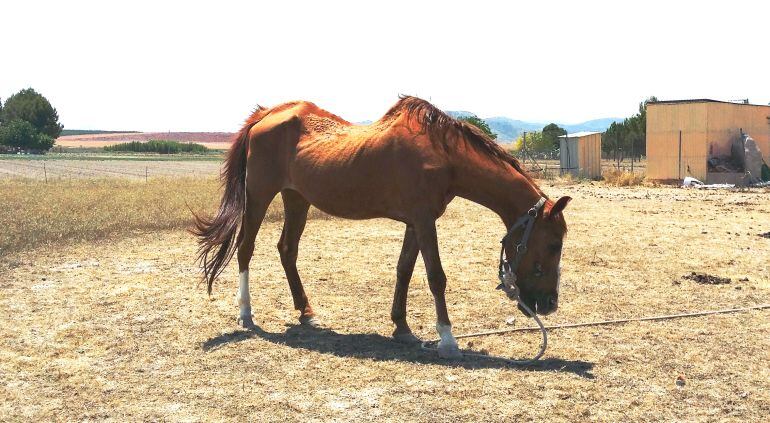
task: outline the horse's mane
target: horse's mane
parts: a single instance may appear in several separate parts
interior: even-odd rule
[[[453,118],[429,102],[417,97],[401,95],[398,102],[386,113],[384,117],[392,117],[400,113],[405,113],[408,117],[413,119],[421,126],[421,130],[429,134],[431,141],[443,143],[443,147],[448,150],[451,135],[459,135],[496,162],[508,164],[529,181],[539,191],[531,177],[523,168],[518,160],[506,151],[496,142],[475,126]]]

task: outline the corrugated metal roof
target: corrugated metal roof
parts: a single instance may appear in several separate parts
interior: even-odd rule
[[[653,102],[647,104],[674,104],[697,103],[718,103],[738,105],[755,106],[770,107],[770,105],[755,104],[739,102],[731,101],[726,101],[710,99],[685,99],[681,100],[661,100]]]
[[[603,133],[601,132],[600,132],[580,131],[582,132],[578,132],[560,136],[557,138],[575,138],[582,137],[590,135],[599,134]]]

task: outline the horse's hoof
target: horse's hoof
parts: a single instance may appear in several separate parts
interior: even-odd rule
[[[463,356],[457,344],[445,344],[439,343],[438,348],[438,353],[440,358],[447,359],[455,360],[457,359],[461,359]]]
[[[313,328],[320,328],[321,324],[320,320],[318,319],[314,316],[300,316],[299,321],[301,325],[306,326]]]
[[[251,315],[247,315],[249,316],[239,316],[237,320],[238,324],[240,324],[243,328],[248,329],[254,328],[255,326]]]
[[[421,344],[422,340],[417,337],[411,332],[405,332],[401,333],[393,333],[393,339],[394,341],[402,344],[409,345]]]

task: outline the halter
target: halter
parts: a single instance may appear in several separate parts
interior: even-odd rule
[[[501,246],[499,266],[499,278],[501,283],[497,288],[503,290],[510,299],[515,299],[519,300],[519,290],[516,284],[517,278],[516,271],[520,263],[527,251],[527,244],[530,236],[537,216],[546,201],[545,197],[541,197],[536,204],[515,221],[501,241]],[[519,226],[524,228],[522,236],[519,242],[515,247],[515,256],[511,259],[507,258],[505,252],[505,242]]]

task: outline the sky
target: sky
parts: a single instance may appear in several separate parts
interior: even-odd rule
[[[730,100],[747,98],[756,105],[770,103],[770,2],[764,1],[546,1],[514,2],[492,1],[274,1],[270,2],[80,1],[3,0],[0,15],[3,42],[0,51],[0,99],[29,86],[46,96],[57,109],[65,128],[155,131],[236,131],[256,104],[269,106],[292,100],[308,100],[351,121],[376,120],[396,101],[399,94],[418,95],[446,110],[468,110],[482,117],[503,116],[524,120],[575,123],[597,118],[631,116],[644,98],[654,95],[661,99],[708,98]]]

